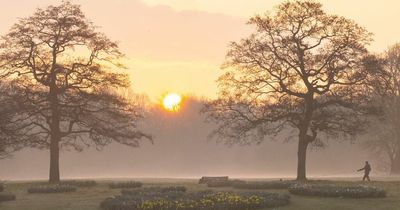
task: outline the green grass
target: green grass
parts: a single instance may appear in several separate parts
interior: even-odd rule
[[[36,182],[7,182],[5,192],[10,192],[17,195],[17,201],[4,202],[0,203],[0,210],[100,210],[99,205],[102,200],[106,198],[120,193],[120,189],[110,189],[109,186],[110,181],[98,181],[99,185],[92,187],[86,187],[78,188],[77,192],[54,194],[31,194],[27,193],[27,188],[40,183]],[[349,181],[342,180],[338,181],[320,181],[323,182],[345,185],[364,184],[376,186],[384,188],[387,192],[387,198],[365,199],[353,199],[331,198],[308,197],[291,195],[291,202],[288,206],[277,208],[277,210],[345,210],[400,210],[400,181],[381,181],[366,183],[348,180]],[[144,182],[144,187],[149,186],[156,186],[167,185],[171,186],[178,185],[184,185],[190,190],[197,190],[208,189],[206,186],[198,185],[196,180],[179,180],[167,179],[157,180],[147,179],[145,180],[136,180]],[[288,193],[287,190],[265,190],[271,192]],[[216,188],[215,190],[234,190],[231,188]]]

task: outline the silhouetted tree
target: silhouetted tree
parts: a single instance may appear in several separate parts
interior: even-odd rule
[[[306,154],[309,144],[322,146],[321,138],[336,137],[351,137],[361,130],[362,121],[360,115],[360,110],[356,105],[360,103],[359,98],[363,95],[361,85],[364,80],[365,75],[361,68],[364,55],[367,51],[365,47],[371,40],[371,34],[352,21],[340,16],[326,14],[322,9],[322,4],[312,1],[294,1],[280,4],[274,14],[258,15],[250,19],[249,24],[256,26],[256,31],[247,38],[231,44],[224,67],[225,72],[218,80],[220,90],[218,99],[209,103],[205,108],[205,112],[209,113],[209,118],[217,123],[219,127],[210,135],[219,138],[229,144],[238,143],[242,144],[259,143],[267,136],[273,137],[284,131],[290,132],[290,138],[294,132],[298,139],[298,157],[297,180],[306,180]]]
[[[369,86],[373,104],[375,106],[380,110],[378,118],[373,118],[371,125],[370,132],[367,139],[363,144],[366,149],[370,150],[375,157],[383,158],[383,161],[388,163],[391,174],[400,174],[400,44],[395,44],[389,48],[386,52],[381,55],[374,56],[370,56],[367,68],[368,68],[371,73],[369,80]]]
[[[0,47],[0,60],[2,64],[2,74],[9,77],[20,91],[14,97],[18,104],[25,104],[25,108],[14,118],[12,128],[28,137],[23,145],[43,149],[50,149],[50,165],[49,182],[56,182],[60,181],[59,166],[59,153],[60,147],[68,147],[78,150],[83,150],[86,146],[95,145],[97,149],[112,142],[116,142],[131,146],[138,146],[140,138],[151,138],[137,129],[137,120],[142,117],[136,102],[121,94],[120,90],[130,87],[128,76],[122,72],[123,66],[117,62],[123,56],[120,52],[116,43],[111,41],[103,34],[96,31],[96,27],[86,19],[79,6],[66,1],[59,5],[37,10],[32,16],[20,19],[3,38]]]
[[[14,139],[23,139],[23,136],[17,135],[19,134],[18,130],[13,130],[10,126],[14,117],[19,113],[22,108],[21,104],[16,103],[16,101],[11,97],[16,90],[14,86],[7,82],[2,82],[0,85],[0,159],[10,157],[11,153],[12,153],[22,148],[22,141],[17,141]]]

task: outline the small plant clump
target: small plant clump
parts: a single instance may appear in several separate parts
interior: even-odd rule
[[[178,192],[185,192],[187,191],[186,187],[182,186],[170,186],[168,187],[162,187],[160,190],[161,193]]]
[[[112,183],[108,186],[112,189],[123,188],[139,188],[143,186],[143,183],[135,181],[131,181],[127,182],[118,182]]]
[[[222,181],[228,181],[229,179],[229,177],[228,176],[224,176],[214,177],[203,176],[199,181],[199,184],[208,184],[209,182]]]
[[[181,194],[186,192],[187,191],[186,187],[182,186],[170,186],[166,187],[150,187],[139,189],[135,189],[131,190],[123,189],[121,192],[122,195],[133,196],[140,196],[144,197],[149,195],[152,196],[156,195],[160,197],[160,196],[167,195],[171,196],[173,193],[177,194],[181,195]]]
[[[221,180],[211,181],[207,183],[207,187],[215,187],[213,188],[220,187],[229,187],[242,184],[242,183],[246,183],[245,181],[236,179],[234,180]]]
[[[97,182],[93,180],[63,180],[62,182],[61,180],[61,184],[69,185],[79,187],[92,187],[97,185]]]
[[[100,205],[102,209],[109,210],[192,210],[233,210],[256,209],[270,207],[276,207],[286,205],[289,203],[290,197],[287,195],[282,195],[274,193],[259,192],[253,193],[216,192],[210,191],[186,192],[182,190],[175,191],[165,190],[162,188],[146,188],[139,190],[127,191],[123,191],[121,195],[105,199]]]
[[[69,185],[65,184],[55,184],[53,185],[44,185],[34,186],[30,188],[27,189],[28,193],[59,193],[74,192],[78,189],[74,186]]]
[[[0,202],[7,201],[11,201],[16,200],[16,196],[13,194],[1,192],[0,195]]]
[[[296,182],[292,181],[288,181],[290,180],[286,181],[278,181],[260,182],[242,182],[234,183],[232,186],[237,189],[249,189],[253,190],[264,189],[287,189]]]
[[[377,187],[361,185],[353,186],[342,186],[330,184],[324,184],[326,185],[318,184],[295,184],[289,187],[289,192],[293,194],[300,195],[309,196],[332,197],[358,198],[381,198],[386,196],[386,191],[383,189]]]

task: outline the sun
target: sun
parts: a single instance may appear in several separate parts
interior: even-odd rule
[[[166,95],[165,95],[163,99],[162,100],[162,104],[165,110],[166,109],[168,111],[175,112],[179,111],[180,107],[181,107],[182,97],[179,95],[175,93],[170,93]]]

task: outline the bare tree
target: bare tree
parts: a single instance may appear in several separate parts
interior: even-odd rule
[[[367,67],[371,73],[369,80],[369,87],[374,107],[375,105],[380,110],[378,118],[373,118],[369,132],[368,138],[363,142],[363,146],[370,151],[373,155],[387,164],[391,174],[400,174],[400,44],[395,44],[389,48],[386,52],[381,55],[375,56],[371,56]]]
[[[0,85],[0,159],[10,157],[12,153],[22,148],[22,141],[15,141],[15,139],[22,139],[17,130],[11,129],[9,128],[12,123],[12,119],[19,113],[21,109],[21,105],[16,103],[10,95],[11,92],[15,91],[14,86],[7,82],[2,82]]]
[[[86,19],[79,6],[66,1],[59,5],[37,10],[32,16],[20,19],[2,39],[0,47],[1,74],[8,77],[20,91],[14,94],[17,104],[26,104],[18,115],[14,117],[10,129],[16,130],[26,136],[23,145],[43,149],[50,149],[50,165],[49,182],[56,182],[60,181],[59,164],[59,153],[60,147],[69,147],[77,150],[81,150],[88,146],[95,145],[97,149],[112,142],[116,142],[135,147],[139,145],[139,140],[143,138],[151,139],[149,136],[139,131],[137,121],[142,117],[141,111],[135,102],[120,94],[118,90],[130,87],[128,77],[123,71],[122,65],[118,63],[122,55],[116,43],[111,41],[103,34],[96,31],[96,27]]]
[[[220,90],[218,99],[205,106],[205,112],[209,114],[209,118],[217,123],[218,127],[211,135],[225,141],[229,144],[237,143],[241,144],[260,143],[266,136],[275,137],[280,133],[287,134],[290,138],[294,133],[298,138],[298,157],[297,180],[306,180],[306,153],[309,145],[323,145],[322,138],[335,137],[350,137],[356,135],[362,128],[361,111],[357,106],[362,95],[362,85],[365,75],[361,68],[364,55],[367,51],[365,47],[371,40],[371,34],[352,21],[340,16],[326,14],[322,9],[322,5],[313,1],[294,1],[280,4],[276,9],[276,13],[267,13],[263,16],[258,15],[250,19],[249,24],[256,26],[256,31],[247,38],[231,44],[224,67],[225,72],[218,80]]]

